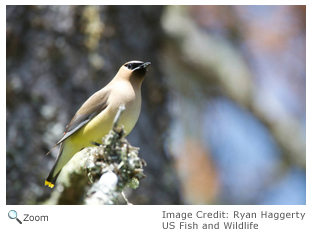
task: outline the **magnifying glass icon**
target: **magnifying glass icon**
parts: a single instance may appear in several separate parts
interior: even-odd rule
[[[12,211],[9,211],[8,215],[10,219],[16,219],[21,225],[22,223],[17,217],[17,212],[14,210],[10,210]]]

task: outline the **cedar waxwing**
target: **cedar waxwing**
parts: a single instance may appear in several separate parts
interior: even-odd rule
[[[147,67],[152,63],[149,62],[131,61],[124,64],[110,83],[100,90],[92,95],[81,107],[76,113],[66,128],[64,134],[54,147],[60,144],[58,156],[52,169],[45,182],[45,184],[52,188],[54,187],[56,180],[62,169],[69,160],[78,152],[85,147],[92,146],[91,142],[101,143],[102,138],[109,132],[112,127],[114,118],[120,106],[123,105],[126,107],[119,120],[119,125],[123,125],[126,132],[126,135],[130,133],[137,121],[140,113],[141,105],[141,85],[147,71]]]

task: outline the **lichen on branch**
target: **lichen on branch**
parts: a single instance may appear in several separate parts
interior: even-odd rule
[[[114,204],[119,194],[123,191],[126,186],[135,189],[139,186],[139,180],[145,177],[143,173],[143,168],[146,164],[145,161],[139,158],[139,148],[131,146],[128,141],[124,138],[125,132],[123,126],[118,126],[118,121],[120,116],[124,110],[124,107],[120,107],[116,115],[112,129],[102,140],[102,144],[89,148],[84,155],[84,169],[90,182],[94,184],[93,185],[87,194],[86,204]]]

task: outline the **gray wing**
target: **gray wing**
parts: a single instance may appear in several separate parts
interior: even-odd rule
[[[64,134],[57,143],[48,153],[49,154],[52,149],[56,146],[63,142],[86,124],[97,115],[107,107],[108,105],[107,101],[111,90],[109,87],[106,87],[101,90],[97,92],[88,99],[81,107],[74,116],[70,122],[66,127]]]

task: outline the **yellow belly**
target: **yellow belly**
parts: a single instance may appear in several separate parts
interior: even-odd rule
[[[65,141],[70,141],[70,144],[78,145],[78,151],[84,147],[91,146],[91,142],[101,143],[104,136],[109,133],[112,128],[114,118],[117,112],[117,109],[113,109],[107,108],[75,133]],[[119,121],[119,125],[123,125],[126,132],[125,136],[131,132],[137,121],[139,114],[139,110],[138,113],[132,111],[131,113],[131,109],[126,109],[122,114]]]

